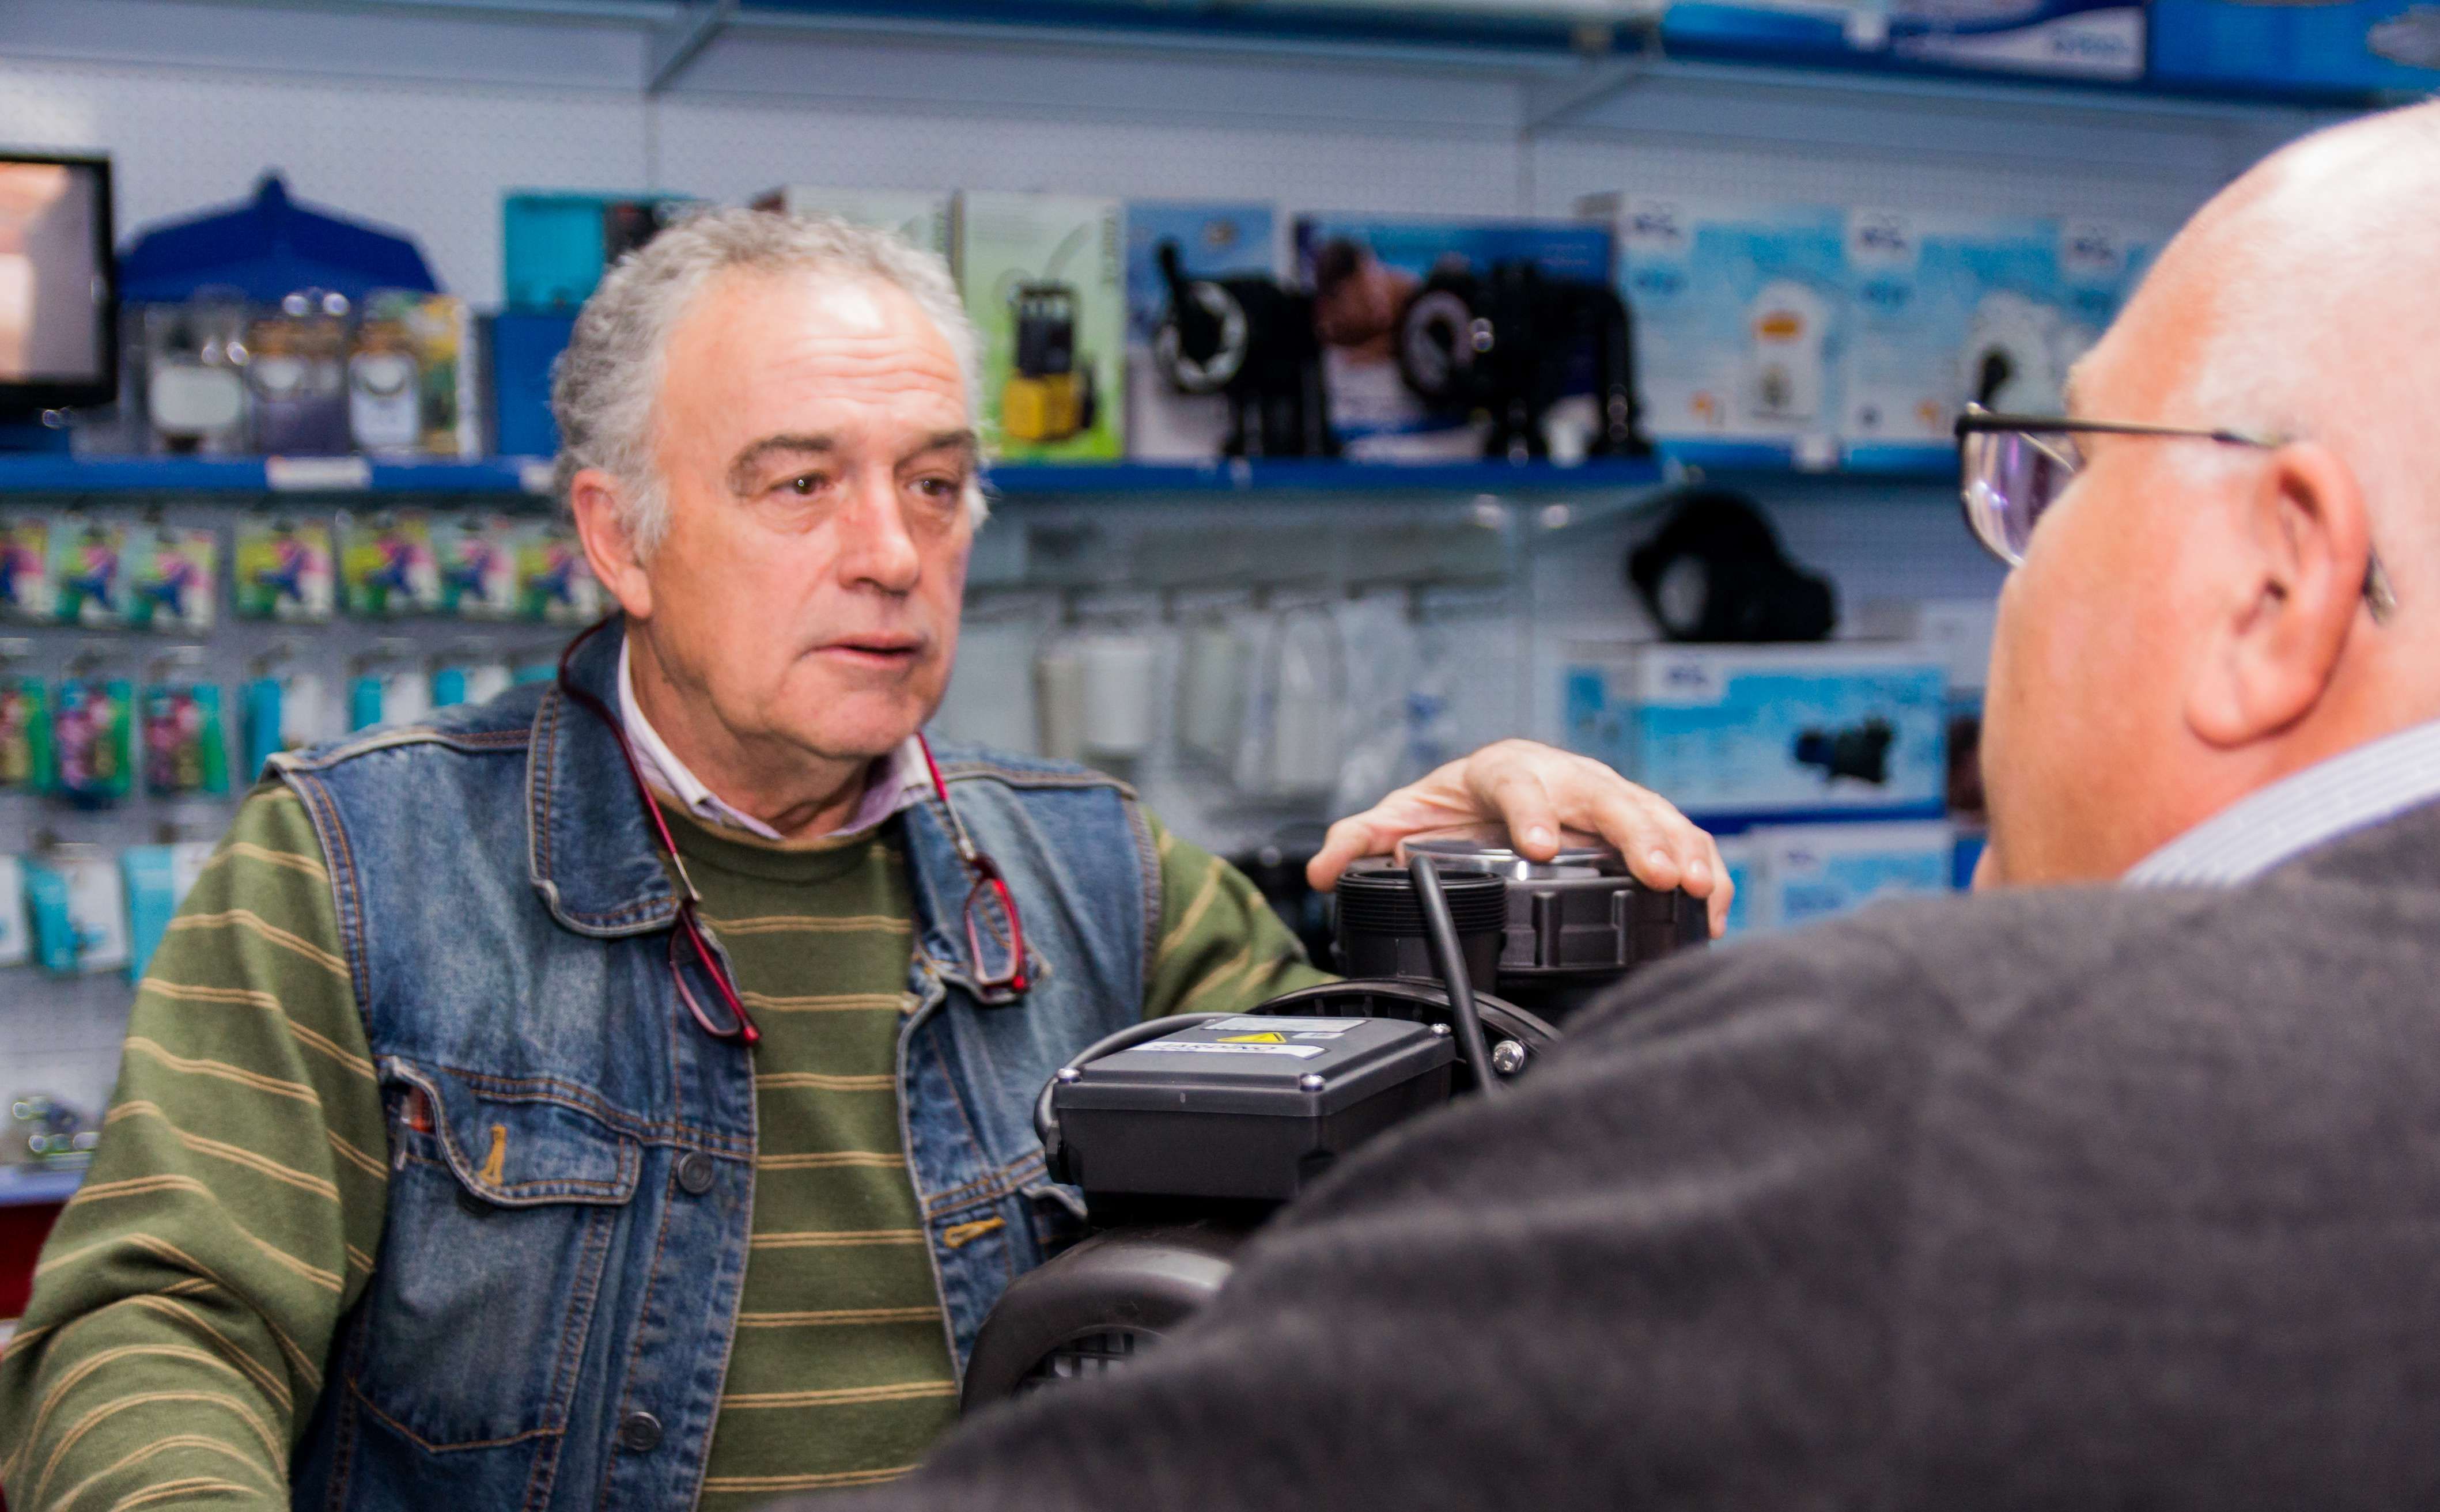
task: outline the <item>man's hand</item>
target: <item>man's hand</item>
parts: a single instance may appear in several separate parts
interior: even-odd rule
[[[1708,901],[1712,934],[1722,934],[1734,890],[1714,841],[1660,796],[1626,780],[1601,762],[1530,741],[1514,738],[1491,744],[1390,794],[1371,809],[1337,822],[1308,867],[1308,880],[1317,889],[1329,890],[1352,861],[1387,852],[1410,835],[1490,821],[1505,823],[1517,851],[1533,860],[1546,860],[1556,854],[1563,827],[1598,835],[1624,855],[1636,879],[1657,889],[1679,888]]]

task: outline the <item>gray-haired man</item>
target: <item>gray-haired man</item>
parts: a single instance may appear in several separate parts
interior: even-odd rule
[[[1318,977],[1243,877],[1164,829],[1120,785],[1080,769],[974,752],[933,754],[917,736],[949,678],[967,553],[979,514],[970,329],[939,260],[848,225],[725,211],[673,229],[614,271],[582,314],[558,382],[563,486],[594,566],[624,614],[573,649],[558,684],[285,758],[246,804],[138,988],[119,1085],[94,1171],[49,1242],[30,1311],[0,1371],[1,1471],[18,1509],[187,1501],[251,1506],[681,1508],[886,1480],[906,1468],[951,1416],[960,1359],[999,1290],[1073,1230],[1030,1127],[1030,1099],[1064,1056],[1141,1014],[1245,1005]],[[1606,833],[1652,881],[1728,899],[1716,851],[1666,805],[1587,762],[1505,741],[1341,824],[1318,875],[1427,824],[1498,815],[1545,853],[1561,824]]]

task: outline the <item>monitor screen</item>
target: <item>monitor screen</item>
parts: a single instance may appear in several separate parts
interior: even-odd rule
[[[106,159],[42,157],[0,153],[0,412],[108,402],[115,398],[117,364],[110,175]]]

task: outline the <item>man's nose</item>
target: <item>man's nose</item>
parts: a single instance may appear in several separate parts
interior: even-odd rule
[[[868,583],[890,593],[909,593],[921,576],[921,553],[908,525],[892,469],[860,470],[852,478],[848,510],[841,522],[838,569],[842,579],[850,585]]]

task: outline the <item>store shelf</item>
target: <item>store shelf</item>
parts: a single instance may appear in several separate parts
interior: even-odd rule
[[[1767,443],[1688,442],[1665,444],[1655,459],[1598,459],[1575,466],[1486,462],[1372,464],[1316,460],[1175,464],[1004,464],[987,474],[989,489],[1005,500],[1101,500],[1212,495],[1388,497],[1424,493],[1516,495],[1602,492],[1648,489],[1690,472],[1734,478],[1805,477],[1870,482],[1945,482],[1955,476],[1955,451],[1947,442],[1851,448],[1842,456]],[[550,463],[533,456],[424,462],[372,462],[357,457],[306,458],[88,457],[0,454],[0,502],[12,495],[78,498],[259,497],[268,495],[421,497],[534,502],[549,494]]]
[[[1498,493],[1607,490],[1648,488],[1661,481],[1665,469],[1660,459],[1597,460],[1570,468],[1543,463],[1461,462],[1402,465],[1312,461],[1240,462],[1200,465],[1120,464],[1110,465],[1006,465],[994,470],[987,478],[992,490],[1006,498],[1235,493],[1240,494],[1307,494]]]
[[[548,459],[514,457],[448,461],[381,462],[359,457],[88,457],[36,454],[0,456],[0,495],[260,495],[268,493],[515,496],[547,493],[549,482]]]
[[[11,494],[84,497],[195,495],[255,496],[275,493],[529,498],[548,493],[550,465],[545,458],[512,457],[457,462],[384,463],[358,458],[279,458],[86,457],[0,454],[0,499]],[[991,489],[1005,498],[1103,498],[1192,494],[1353,494],[1376,496],[1415,492],[1539,492],[1644,488],[1660,481],[1664,469],[1659,460],[1593,461],[1578,467],[1481,462],[1401,466],[1317,461],[1282,461],[1197,465],[1128,464],[1003,465],[988,474]]]
[[[0,1208],[64,1203],[81,1184],[84,1172],[80,1169],[53,1169],[0,1165]]]

